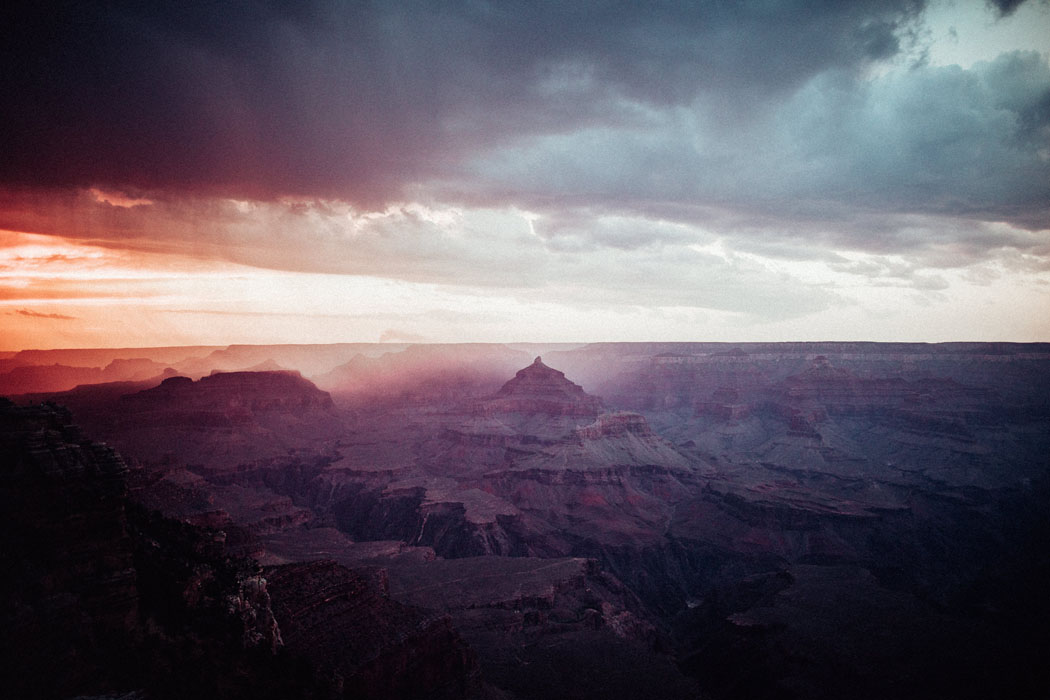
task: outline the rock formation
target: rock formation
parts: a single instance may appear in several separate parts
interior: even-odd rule
[[[322,410],[332,407],[331,397],[293,371],[277,371],[247,372],[216,372],[195,382],[186,377],[177,376],[166,379],[157,387],[126,397],[127,410],[144,411],[164,411],[173,406],[182,411],[220,412],[230,420],[249,417],[254,413]]]
[[[505,383],[494,397],[482,403],[484,412],[489,414],[502,413],[542,414],[550,416],[594,417],[602,410],[601,400],[585,393],[582,387],[566,379],[564,373],[549,367],[543,363],[541,357],[537,356],[532,364],[518,371],[513,378]]]
[[[109,410],[108,421],[90,419],[91,428],[111,442],[124,453],[155,463],[169,461],[176,455],[185,463],[226,470],[274,454],[287,454],[289,449],[309,448],[336,437],[342,431],[342,421],[334,410],[331,397],[295,372],[230,372],[214,374],[196,381],[180,376],[166,378],[159,386],[122,397],[117,405]]]
[[[217,698],[463,698],[480,688],[475,658],[444,617],[389,601],[372,573],[358,574],[334,565],[292,566],[264,572],[253,560],[228,556],[225,532],[167,519],[127,500],[127,466],[113,450],[84,438],[65,411],[53,406],[18,407],[0,398],[0,579],[0,653],[9,663],[0,664],[0,683],[6,696],[22,698],[86,697]]]

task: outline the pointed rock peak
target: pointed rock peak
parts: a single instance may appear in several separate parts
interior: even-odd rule
[[[560,391],[572,394],[583,394],[582,388],[567,379],[563,373],[544,364],[538,355],[532,364],[518,371],[513,379],[507,382],[501,390],[499,394],[516,393],[529,393],[553,391]]]
[[[564,377],[564,373],[554,369],[543,362],[541,356],[537,356],[531,364],[518,371],[519,375],[523,373],[530,375],[556,375]]]
[[[819,379],[823,380],[834,379],[850,379],[854,378],[853,373],[844,368],[833,365],[827,356],[819,355],[810,360],[805,370],[801,374],[793,376],[803,379]]]
[[[511,412],[536,413],[547,413],[553,415],[586,415],[597,414],[601,407],[600,399],[586,394],[582,388],[565,377],[564,373],[545,365],[540,357],[536,357],[532,364],[518,371],[513,378],[506,382],[489,404],[490,409]]]

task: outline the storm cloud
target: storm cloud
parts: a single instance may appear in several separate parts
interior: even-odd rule
[[[340,2],[34,3],[7,5],[2,18],[6,130],[0,138],[0,179],[10,186],[104,186],[145,190],[168,189],[257,198],[285,195],[311,195],[374,203],[403,196],[407,185],[433,179],[475,153],[525,137],[565,133],[598,125],[619,127],[644,124],[650,112],[691,105],[701,95],[739,111],[792,91],[826,69],[856,69],[896,54],[923,7],[918,0],[840,3],[812,0],[782,3],[348,3]]]
[[[837,306],[854,279],[929,295],[944,291],[958,269],[979,282],[1014,270],[1040,274],[1050,268],[1050,71],[1046,53],[1019,49],[964,66],[931,62],[926,0],[635,3],[323,2],[73,2],[7,3],[0,11],[0,113],[0,229],[48,234],[102,247],[237,263],[269,270],[362,276],[504,295],[524,302],[704,309],[765,319],[795,318]],[[1016,1],[980,4],[988,22],[1008,22],[1027,11]]]
[[[10,188],[104,187],[132,193],[167,192],[264,200],[287,196],[329,198],[377,209],[421,195],[467,204],[600,205],[647,211],[654,202],[728,208],[746,214],[847,220],[856,209],[943,213],[1045,228],[1050,190],[1050,71],[1040,55],[1019,53],[970,70],[921,65],[922,1],[825,2],[800,0],[782,3],[345,3],[339,2],[39,3],[5,6],[3,48],[4,131],[0,132],[0,183]],[[912,69],[869,80],[867,70],[890,61],[915,60]],[[668,207],[658,216],[681,216]]]

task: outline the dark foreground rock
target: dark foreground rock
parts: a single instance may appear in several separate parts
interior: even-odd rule
[[[403,557],[392,563],[389,574],[392,597],[447,612],[455,626],[476,651],[487,683],[519,700],[539,700],[554,697],[582,700],[623,700],[642,697],[681,699],[700,697],[697,685],[679,671],[668,651],[668,641],[649,621],[651,614],[637,597],[614,577],[603,571],[597,561],[580,558],[545,559],[488,556],[447,560],[424,561]]]
[[[346,697],[390,700],[420,698],[460,698],[477,696],[481,689],[478,659],[453,628],[449,616],[401,604],[389,598],[384,571],[352,571],[331,561],[320,561],[271,567],[264,571],[274,600],[274,613],[282,631],[282,637],[289,650],[315,663],[320,672],[338,679]]]
[[[6,698],[64,698],[80,696],[151,698],[215,698],[464,697],[478,687],[475,658],[444,617],[391,602],[369,577],[335,566],[278,567],[272,584],[256,561],[227,554],[225,533],[166,518],[127,500],[127,466],[113,450],[84,438],[65,411],[54,406],[18,407],[0,398],[0,656],[0,688]],[[288,624],[287,643],[278,620]]]

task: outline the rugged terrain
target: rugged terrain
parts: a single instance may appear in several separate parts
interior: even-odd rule
[[[112,449],[85,438],[64,410],[51,406],[21,408],[0,399],[0,564],[2,568],[0,651],[5,661],[0,679],[6,697],[55,698],[95,696],[138,698],[354,698],[481,697],[475,653],[464,643],[447,618],[388,599],[384,577],[354,573],[331,561],[262,569],[254,560],[229,554],[226,531],[170,520],[127,499],[128,467]]]
[[[253,557],[302,601],[322,590],[425,610],[435,638],[463,639],[466,646],[402,651],[406,670],[436,694],[488,693],[494,697],[636,697],[658,687],[660,697],[981,697],[1009,695],[1031,682],[1046,682],[1048,604],[1040,590],[1050,570],[1050,346],[998,344],[679,344],[556,346],[277,346],[143,353],[143,359],[173,368],[153,380],[104,383],[19,399],[30,404],[45,398],[66,405],[91,436],[116,446],[128,462],[131,499],[193,526],[223,531],[227,552]],[[296,626],[297,654],[341,675],[366,674],[371,649],[336,659],[340,638],[355,639],[354,624],[317,634],[292,605],[273,608],[279,627]],[[39,363],[134,360],[135,351],[65,351],[67,355],[14,356],[10,372]],[[460,669],[457,682],[431,678],[436,666]],[[388,694],[419,692],[422,686],[388,686]]]

